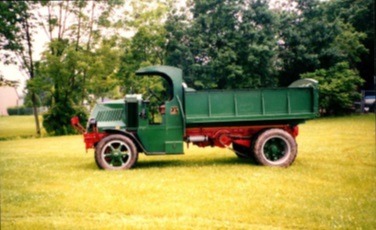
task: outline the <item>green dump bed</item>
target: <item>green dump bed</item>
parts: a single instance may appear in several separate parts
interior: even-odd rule
[[[295,122],[299,123],[305,120],[315,118],[318,112],[318,95],[316,87],[294,87],[290,88],[264,89],[247,90],[205,91],[187,91],[184,93],[185,99],[184,108],[185,106],[185,117],[187,126],[212,123],[223,123],[244,122],[242,123],[265,121],[280,121]]]

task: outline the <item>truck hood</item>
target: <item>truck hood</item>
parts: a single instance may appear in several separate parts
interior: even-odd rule
[[[121,100],[113,100],[101,103],[96,104],[91,113],[90,116],[89,122],[95,119],[99,131],[102,131],[108,129],[120,129],[124,130],[126,127],[125,104],[124,99],[119,99]]]

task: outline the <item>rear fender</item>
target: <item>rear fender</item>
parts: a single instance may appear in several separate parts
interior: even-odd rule
[[[254,142],[258,137],[260,135],[264,132],[270,129],[277,128],[277,129],[281,129],[287,132],[295,139],[299,134],[299,129],[298,125],[283,125],[285,126],[277,127],[270,127],[262,129],[255,134],[252,138],[252,142]]]

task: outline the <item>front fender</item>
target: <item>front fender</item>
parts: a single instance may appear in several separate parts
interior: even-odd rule
[[[131,132],[123,131],[125,130],[111,129],[104,129],[106,130],[102,130],[107,134],[106,136],[114,134],[118,134],[126,136],[132,140],[133,141],[137,148],[138,152],[143,152],[145,153],[146,151],[142,144],[139,140],[136,134]]]

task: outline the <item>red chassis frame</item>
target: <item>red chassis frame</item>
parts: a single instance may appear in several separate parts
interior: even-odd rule
[[[265,130],[273,128],[276,128],[284,130],[290,134],[295,138],[298,136],[299,132],[298,126],[293,126],[286,124],[282,125],[268,125],[246,126],[237,126],[215,127],[202,127],[186,128],[185,139],[189,144],[188,137],[201,136],[205,137],[205,140],[192,143],[200,147],[215,146],[223,148],[228,147],[231,143],[235,143],[249,148],[251,145],[252,137]],[[85,145],[86,150],[90,148],[94,148],[96,143],[97,143],[109,134],[103,132],[99,132],[96,126],[92,126],[92,132],[86,132],[86,129],[80,124],[78,116],[71,119],[71,124],[76,130],[84,135],[84,139]]]
[[[269,125],[247,126],[239,126],[217,127],[203,127],[187,128],[186,130],[185,137],[186,141],[190,136],[203,136],[207,137],[205,141],[197,142],[192,143],[200,147],[215,146],[223,148],[228,147],[231,143],[235,143],[241,145],[245,147],[251,147],[252,136],[253,137],[258,134],[267,129],[276,128],[284,130],[290,134],[294,137],[294,139],[298,136],[299,132],[298,126],[293,126],[284,124],[286,125]]]

